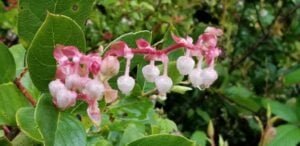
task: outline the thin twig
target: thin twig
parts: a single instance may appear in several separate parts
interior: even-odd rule
[[[24,86],[22,85],[21,80],[24,76],[26,73],[28,69],[29,68],[24,68],[19,77],[14,80],[14,82],[17,87],[27,99],[31,104],[33,106],[37,105],[36,104],[36,101],[35,100],[30,94]]]
[[[280,16],[281,16],[286,19],[296,11],[296,9],[300,8],[300,3],[299,3],[292,9],[287,13],[284,16],[283,13],[283,6],[281,7],[280,8],[276,16],[270,25],[269,24],[268,31],[258,39],[256,43],[253,44],[246,49],[246,51],[238,61],[233,62],[229,69],[229,73],[231,73],[237,66],[243,62],[256,51],[263,42],[269,38],[271,33],[271,29],[274,25]]]

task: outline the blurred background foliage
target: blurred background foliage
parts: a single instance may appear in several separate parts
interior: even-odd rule
[[[300,0],[294,0],[173,0],[96,0],[92,14],[86,24],[86,35],[88,47],[95,50],[99,46],[107,46],[110,41],[125,33],[146,30],[152,31],[153,36],[152,44],[159,43],[169,30],[175,31],[182,36],[189,35],[196,39],[208,25],[224,29],[224,35],[221,39],[219,44],[223,52],[217,63],[217,68],[219,75],[218,81],[208,90],[193,89],[182,94],[176,93],[169,93],[167,101],[156,104],[156,111],[164,117],[169,117],[168,121],[161,119],[160,125],[168,125],[165,131],[181,133],[203,144],[199,139],[204,138],[210,119],[214,126],[215,141],[219,141],[219,135],[231,145],[257,145],[262,139],[261,133],[267,133],[268,126],[277,128],[276,135],[270,145],[285,145],[284,141],[294,145],[300,142],[300,138],[294,135],[300,135],[300,41]],[[1,0],[0,5],[0,41],[9,46],[18,45],[18,40],[16,27],[17,5],[17,0]],[[132,132],[139,133],[140,125],[128,125],[124,132]],[[109,134],[110,140],[118,139],[118,132]],[[104,115],[104,121],[109,121],[109,117]],[[280,119],[271,120],[275,115]],[[184,82],[179,85],[186,86]],[[266,131],[262,132],[262,126]]]

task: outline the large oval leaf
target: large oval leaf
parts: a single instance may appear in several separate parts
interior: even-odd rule
[[[283,125],[276,128],[276,135],[274,139],[269,143],[268,142],[267,146],[296,146],[300,141],[300,131],[299,127],[297,127],[293,125]]]
[[[20,37],[23,41],[25,45],[25,46],[29,45],[32,40],[33,39],[35,34],[38,30],[40,26],[41,26],[47,15],[47,11],[56,14],[61,14],[70,17],[77,22],[80,26],[84,26],[84,24],[91,11],[93,2],[95,0],[83,0],[85,1],[79,0],[20,0],[19,3],[18,27],[18,32]]]
[[[85,39],[84,34],[78,24],[74,21],[68,17],[61,15],[56,15],[48,13],[48,15],[45,21],[35,36],[31,44],[27,57],[27,61],[30,74],[33,82],[37,88],[41,91],[48,91],[48,83],[54,78],[56,67],[56,62],[54,59],[53,54],[54,46],[57,44],[68,45],[72,45],[78,47],[81,51],[85,51]]]
[[[163,146],[195,146],[195,143],[185,138],[185,137],[173,135],[161,134],[159,135],[153,135],[139,139],[127,145],[128,146]]]
[[[49,94],[44,94],[40,99],[37,105],[37,107],[35,113],[35,119],[38,126],[41,134],[44,140],[44,142],[45,146],[62,146],[60,145],[82,146],[86,145],[86,134],[84,128],[80,122],[73,116],[68,113],[59,111],[53,104],[52,102],[52,98]]]
[[[16,65],[13,57],[6,46],[2,44],[0,44],[0,84],[2,83],[6,83],[13,80],[15,76],[16,69]]]
[[[4,84],[1,84],[0,87],[0,122],[1,120],[2,124],[11,125],[16,125],[15,115],[18,109],[19,109],[22,107],[30,106],[29,102],[26,99],[26,98],[20,91],[13,83],[8,83]]]
[[[38,127],[34,119],[34,108],[30,107],[27,107],[19,109],[16,115],[16,118],[17,124],[23,133],[27,135],[28,137],[32,138],[37,141],[42,142],[42,138],[38,130]]]

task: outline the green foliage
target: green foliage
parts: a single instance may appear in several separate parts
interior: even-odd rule
[[[9,51],[7,47],[5,45],[1,44],[0,45],[0,84],[5,83],[6,83],[13,80],[15,76],[16,68],[16,64],[12,55]]]
[[[27,107],[23,108],[20,108],[17,113],[16,116],[17,125],[20,127],[21,131],[29,137],[37,141],[42,142],[43,140],[40,133],[39,132],[38,127],[35,121],[34,116],[35,109],[31,107]]]
[[[135,141],[127,145],[128,146],[155,146],[159,145],[170,146],[194,146],[195,144],[195,143],[181,136],[169,135],[164,134],[166,135],[161,134],[163,135],[154,135],[142,138]]]
[[[297,69],[291,72],[286,75],[285,76],[285,83],[288,85],[299,83],[300,83],[300,69]]]
[[[16,86],[12,83],[11,83],[0,84],[0,124],[4,124],[13,126],[16,125],[16,121],[15,117],[17,110],[23,107],[29,106],[29,102],[26,99],[26,98]]]
[[[46,19],[38,31],[33,40],[29,48],[27,57],[27,61],[31,79],[35,85],[40,91],[44,92],[48,90],[48,84],[54,77],[56,69],[56,63],[53,56],[53,52],[55,45],[59,44],[64,45],[72,45],[77,47],[83,52],[86,50],[84,34],[78,24],[70,18],[66,16],[48,13]]]
[[[269,146],[296,146],[300,141],[300,131],[299,127],[293,125],[285,124],[287,125],[278,126],[280,127],[276,128],[276,135],[274,139],[267,145]]]
[[[66,112],[62,112],[53,106],[52,102],[52,98],[50,95],[44,94],[40,99],[37,105],[37,107],[34,114],[36,122],[42,137],[43,137],[44,143],[46,146],[50,146],[55,145],[55,146],[64,145],[68,145],[79,146],[86,145],[86,134],[84,129],[81,123],[72,115]]]
[[[24,46],[28,46],[34,38],[35,34],[39,31],[40,26],[42,25],[44,21],[47,17],[48,13],[59,14],[67,16],[71,18],[75,21],[83,28],[85,22],[90,13],[92,6],[93,0],[82,1],[80,0],[41,0],[20,0],[19,5],[19,10],[18,8],[19,13],[18,18],[18,31],[19,35],[24,42]]]

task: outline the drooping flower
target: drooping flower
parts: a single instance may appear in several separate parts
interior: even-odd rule
[[[185,75],[189,74],[193,69],[195,65],[195,61],[190,56],[184,55],[186,56],[182,56],[177,59],[176,66],[180,74]]]
[[[151,63],[147,65],[142,68],[142,72],[145,79],[149,82],[154,82],[157,77],[158,77],[160,72],[158,68],[158,67],[155,66],[154,63]]]
[[[170,77],[166,76],[167,75],[163,75],[158,77],[155,79],[155,84],[157,89],[161,95],[163,95],[167,93],[171,90],[173,83]]]
[[[125,75],[122,76],[117,79],[117,83],[118,87],[121,91],[123,93],[127,95],[131,92],[134,87],[135,83],[135,81],[132,77]]]

